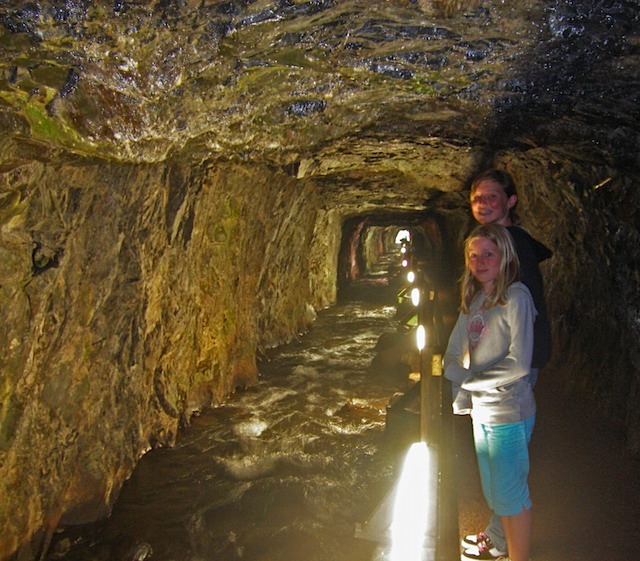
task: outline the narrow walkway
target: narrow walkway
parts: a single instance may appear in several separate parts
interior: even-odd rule
[[[630,457],[626,450],[623,435],[582,402],[562,394],[554,383],[554,371],[546,370],[541,373],[536,392],[538,415],[531,446],[532,471],[530,485],[534,503],[534,530],[532,561],[633,561],[639,558],[638,543],[640,536],[640,461]],[[488,516],[481,494],[473,450],[469,419],[460,417],[454,420],[457,437],[460,520],[460,533],[471,533],[483,528]]]

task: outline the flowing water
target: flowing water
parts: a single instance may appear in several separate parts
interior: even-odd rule
[[[363,561],[380,556],[380,543],[354,538],[355,523],[365,520],[393,481],[397,462],[385,444],[386,407],[393,393],[405,389],[397,380],[371,377],[371,367],[380,337],[397,331],[396,308],[387,288],[367,288],[354,297],[320,313],[310,332],[298,341],[277,349],[261,364],[259,385],[232,397],[226,405],[200,414],[179,436],[175,447],[153,451],[142,458],[131,479],[125,485],[110,518],[79,539],[64,559],[135,561],[227,561],[243,559],[254,561]]]

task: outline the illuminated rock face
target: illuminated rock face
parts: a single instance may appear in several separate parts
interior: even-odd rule
[[[525,226],[556,253],[543,267],[555,339],[554,372],[558,385],[594,402],[628,430],[630,449],[640,451],[638,395],[640,309],[638,75],[640,47],[637,6],[623,1],[595,7],[588,2],[468,2],[384,1],[306,2],[5,2],[0,10],[2,65],[0,88],[0,298],[2,391],[0,401],[0,558],[37,556],[58,524],[86,522],[106,514],[141,454],[156,445],[170,445],[194,412],[257,380],[256,355],[303,332],[319,309],[336,301],[343,224],[366,230],[372,219],[399,224],[423,211],[433,245],[455,255],[468,221],[466,185],[476,171],[492,162],[511,171],[520,187],[519,210]]]

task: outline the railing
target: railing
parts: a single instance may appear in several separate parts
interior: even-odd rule
[[[442,358],[446,337],[436,291],[428,287],[423,274],[409,275],[413,280],[398,292],[399,310],[405,309],[400,315],[401,329],[405,329],[410,337],[415,333],[419,362],[419,380],[405,393],[387,408],[387,438],[400,443],[400,451],[406,453],[406,460],[399,478],[366,522],[356,525],[355,536],[388,544],[388,557],[390,561],[451,561],[459,558],[459,530],[454,458],[450,384],[444,382],[442,374]],[[412,299],[413,309],[406,306],[408,299]],[[415,525],[417,519],[423,520],[422,525]],[[419,414],[414,410],[419,402]]]

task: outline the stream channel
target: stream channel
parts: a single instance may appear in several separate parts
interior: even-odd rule
[[[46,560],[91,561],[299,561],[361,561],[384,558],[384,546],[374,540],[354,537],[355,524],[366,519],[392,485],[398,471],[398,447],[391,444],[385,427],[387,405],[394,394],[406,390],[408,369],[392,359],[387,378],[385,360],[375,359],[380,338],[398,331],[395,292],[374,283],[356,290],[336,305],[320,312],[309,332],[296,341],[275,349],[261,362],[259,385],[232,396],[225,405],[201,413],[180,433],[174,448],[154,450],[144,456],[123,488],[110,518],[77,533],[57,536]]]

